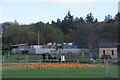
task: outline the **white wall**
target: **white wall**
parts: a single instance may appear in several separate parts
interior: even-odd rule
[[[36,48],[35,50],[35,54],[50,53],[71,53],[69,52],[76,53],[81,53],[83,51],[87,52],[89,50],[87,49],[60,49],[56,50],[56,49],[45,48],[39,49],[41,48]]]
[[[100,59],[103,54],[103,50],[105,50],[105,55],[111,55],[112,58],[117,58],[117,48],[100,48],[99,51],[99,57]],[[112,55],[112,50],[114,50],[114,55]]]

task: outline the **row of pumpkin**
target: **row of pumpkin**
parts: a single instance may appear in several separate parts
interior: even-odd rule
[[[95,67],[93,68],[98,67],[104,67],[104,65],[100,65],[88,64],[84,64],[70,63],[48,63],[50,64],[46,63],[48,64],[11,64],[6,66],[9,66],[11,68],[20,68],[20,67],[32,69],[37,68],[59,68],[66,67],[71,68],[75,67],[80,68],[91,67]]]

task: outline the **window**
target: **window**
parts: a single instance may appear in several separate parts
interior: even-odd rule
[[[112,50],[112,55],[114,55],[114,50]]]
[[[103,55],[105,55],[105,50],[103,50]]]

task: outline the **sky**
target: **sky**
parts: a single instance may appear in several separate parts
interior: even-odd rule
[[[59,17],[62,21],[67,14],[69,10],[74,17],[83,17],[85,19],[87,14],[90,13],[92,13],[94,17],[98,19],[98,21],[103,21],[106,15],[111,15],[113,17],[117,14],[118,10],[118,4],[119,0],[3,0],[1,1],[0,2],[0,14],[1,20],[0,18],[0,23],[7,22],[7,21],[14,22],[14,20],[18,20],[16,21],[20,24],[28,24],[35,23],[41,21],[47,23],[47,22],[56,21]]]

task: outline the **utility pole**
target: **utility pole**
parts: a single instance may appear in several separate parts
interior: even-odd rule
[[[40,37],[39,32],[39,26],[38,29],[38,45],[41,43],[39,42],[40,40],[39,41]]]

